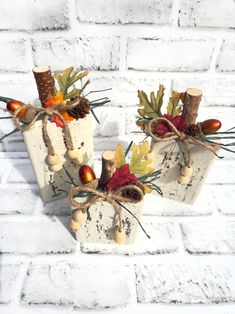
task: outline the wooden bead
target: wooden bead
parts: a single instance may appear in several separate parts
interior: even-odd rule
[[[77,231],[80,225],[80,223],[71,218],[69,222],[69,225],[72,231],[75,231],[73,232]]]
[[[55,165],[59,163],[60,163],[60,156],[57,154],[53,155],[49,155],[46,157],[46,161],[48,165],[53,166],[51,165]]]
[[[67,151],[67,155],[70,159],[74,159],[79,158],[79,156],[82,154],[78,151],[80,150],[75,149],[73,150],[69,150]]]
[[[190,177],[191,176],[193,172],[193,168],[191,166],[189,167],[185,165],[183,166],[182,167],[180,171],[182,176]]]
[[[73,159],[75,159],[76,158],[77,150],[67,150],[67,154],[68,158]]]
[[[73,162],[78,165],[81,165],[83,162],[83,156],[82,155],[78,157],[74,159],[73,158]]]
[[[77,222],[81,224],[85,223],[87,219],[87,214],[86,210],[84,213],[83,211],[78,209],[79,210],[75,210],[73,213],[73,219]]]
[[[117,244],[124,244],[125,242],[125,231],[123,227],[121,231],[118,230],[120,229],[116,226],[114,233],[114,239]]]
[[[190,176],[186,176],[180,175],[178,179],[178,182],[182,184],[187,184],[189,181],[190,180]]]
[[[59,164],[52,165],[49,167],[50,171],[54,172],[58,172],[59,171],[63,168],[63,164],[61,163],[57,163]]]

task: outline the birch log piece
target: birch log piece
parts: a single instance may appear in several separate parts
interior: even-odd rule
[[[54,88],[55,84],[54,79],[51,73],[50,67],[48,66],[40,66],[33,68],[33,72],[37,87],[40,101],[41,101],[43,107],[46,100],[53,95],[54,91]]]
[[[113,168],[115,155],[114,152],[110,151],[105,151],[102,156],[102,168],[101,175],[99,181],[99,187],[104,189],[111,178],[113,174],[114,170]]]
[[[184,93],[182,98],[183,106],[183,110],[182,114],[185,118],[185,121],[187,125],[188,126],[192,124],[195,124],[198,113],[198,110],[202,96],[202,92],[200,90],[193,88],[188,88],[185,93]]]

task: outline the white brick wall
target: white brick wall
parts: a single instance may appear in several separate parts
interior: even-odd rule
[[[144,313],[181,314],[192,313],[235,314],[235,286],[235,205],[234,156],[223,151],[224,160],[217,160],[199,197],[193,206],[185,205],[155,196],[146,195],[142,223],[152,237],[150,241],[139,231],[137,244],[131,247],[127,246],[83,244],[76,243],[67,229],[69,210],[66,200],[45,205],[39,198],[34,175],[27,157],[21,135],[17,133],[0,145],[0,314],[60,314],[91,313],[140,314]],[[131,133],[136,129],[135,122],[137,89],[155,90],[161,82],[165,85],[167,96],[172,88],[182,91],[189,87],[198,87],[204,92],[198,119],[217,118],[222,121],[224,130],[235,125],[235,18],[235,2],[231,0],[148,0],[59,0],[0,0],[0,94],[28,102],[37,99],[37,92],[31,71],[33,65],[50,64],[54,71],[70,65],[91,70],[90,75],[92,82],[87,90],[113,88],[105,94],[112,100],[105,108],[96,111],[102,124],[94,124],[95,169],[100,172],[100,152],[105,149],[114,149],[118,142],[126,145],[132,140],[140,141],[144,137]],[[0,136],[12,129],[11,122],[0,120]],[[98,95],[91,95],[93,100]]]

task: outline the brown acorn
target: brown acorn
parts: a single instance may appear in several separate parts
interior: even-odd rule
[[[219,120],[215,119],[210,119],[206,120],[202,122],[201,123],[201,129],[204,135],[208,135],[212,134],[216,132],[220,129],[222,124],[221,123]]]
[[[15,111],[24,105],[26,105],[23,102],[15,100],[11,100],[7,102],[7,106],[6,106],[8,111],[10,111],[13,115]],[[26,116],[27,110],[28,109],[23,109],[19,111],[17,117],[18,117],[22,119]]]
[[[82,165],[79,170],[79,177],[82,184],[86,184],[95,180],[96,178],[95,174],[93,170],[90,166],[86,165]]]

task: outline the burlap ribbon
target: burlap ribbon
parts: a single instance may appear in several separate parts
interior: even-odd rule
[[[48,155],[55,155],[55,153],[53,145],[47,130],[47,125],[49,117],[56,116],[63,122],[64,126],[65,143],[67,150],[73,150],[74,148],[72,137],[67,121],[63,117],[60,112],[63,111],[67,111],[77,106],[80,102],[80,98],[79,100],[74,101],[67,105],[63,105],[59,104],[52,107],[44,108],[29,104],[25,104],[18,108],[14,113],[13,118],[13,122],[16,128],[23,132],[30,130],[34,125],[39,118],[42,117],[42,131],[43,139],[48,150]],[[29,110],[35,110],[35,115],[33,116],[31,121],[25,124],[20,124],[18,117],[19,112],[24,109]]]
[[[174,140],[179,140],[184,143],[186,152],[187,154],[187,159],[186,164],[189,168],[191,165],[191,155],[190,151],[189,144],[194,144],[199,145],[206,148],[214,153],[218,150],[220,146],[219,145],[211,144],[203,142],[200,138],[198,138],[188,135],[185,133],[180,131],[174,126],[172,122],[167,119],[163,117],[157,117],[152,119],[148,122],[146,126],[145,131],[147,135],[151,136],[153,142],[166,142]],[[169,127],[171,131],[166,133],[162,136],[158,136],[152,132],[154,125],[154,123],[157,123],[161,121],[164,121]]]
[[[90,206],[98,202],[102,201],[106,201],[112,205],[119,220],[119,226],[118,226],[120,233],[122,229],[122,208],[118,203],[126,202],[129,203],[137,203],[141,201],[144,197],[144,193],[141,188],[135,185],[127,185],[114,190],[103,192],[96,189],[88,184],[89,185],[84,185],[77,187],[72,188],[69,193],[68,198],[69,202],[71,206],[75,207],[73,213],[78,210],[82,210],[83,212],[87,211]],[[93,195],[84,202],[81,202],[73,198],[81,192],[91,192]],[[122,195],[127,191],[132,191],[132,193],[128,193],[128,197]]]

